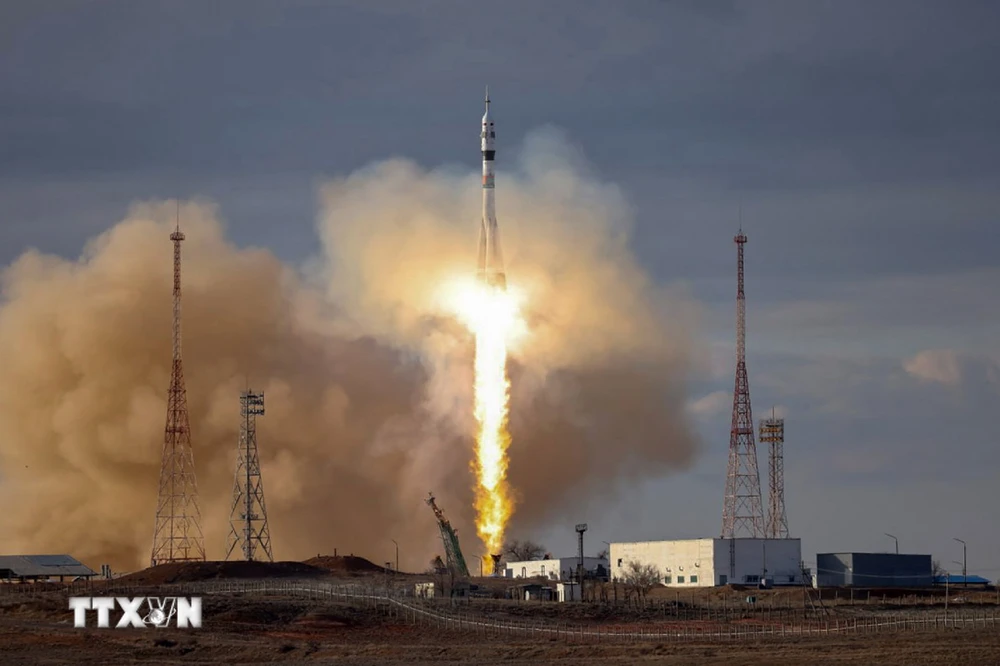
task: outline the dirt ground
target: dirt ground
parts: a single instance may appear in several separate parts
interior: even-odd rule
[[[432,664],[540,664],[727,664],[909,664],[1000,664],[1000,633],[993,629],[974,629],[792,639],[776,642],[720,644],[675,643],[621,644],[572,644],[560,639],[483,638],[464,633],[437,630],[386,619],[363,610],[336,603],[300,600],[205,597],[204,624],[201,630],[155,629],[74,629],[65,598],[53,593],[42,599],[0,598],[0,663],[26,665],[68,663],[98,664],[167,663],[315,663],[407,665]]]

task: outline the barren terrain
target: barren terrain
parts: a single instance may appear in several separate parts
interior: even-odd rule
[[[359,600],[218,591],[204,594],[202,629],[74,629],[67,601],[69,590],[13,586],[0,593],[0,663],[25,665],[67,663],[101,664],[158,663],[322,663],[407,665],[430,664],[665,664],[907,664],[1000,664],[1000,634],[995,623],[943,629],[923,628],[894,631],[728,640],[659,640],[646,637],[631,643],[590,638],[585,641],[565,635],[514,633],[475,628],[477,622],[529,622],[544,626],[582,626],[639,630],[777,622],[762,608],[756,616],[719,618],[719,608],[731,607],[745,590],[717,590],[688,598],[703,607],[693,609],[661,590],[644,609],[615,607],[599,603],[567,604],[480,599],[457,602],[412,600],[417,606],[465,617],[465,629],[449,629],[426,622],[414,624],[412,613],[394,611],[391,603],[375,609]],[[267,575],[273,580],[288,580],[290,585],[342,585],[352,589],[374,589],[385,585],[386,575],[368,572],[370,563],[330,559],[307,562],[270,565],[166,565],[118,580],[155,588],[158,595],[184,594],[176,583]],[[899,610],[873,608],[871,603],[834,609],[833,617],[844,618],[863,611],[867,617],[892,612],[910,617],[941,612],[901,598]],[[982,603],[966,610],[986,616],[985,594]],[[778,594],[808,603],[801,592]],[[101,595],[102,582],[93,584],[90,594]],[[502,584],[494,579],[484,587]]]

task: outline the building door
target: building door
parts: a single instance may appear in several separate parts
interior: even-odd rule
[[[725,575],[720,575],[719,578],[719,584],[723,586],[727,584],[729,578]]]

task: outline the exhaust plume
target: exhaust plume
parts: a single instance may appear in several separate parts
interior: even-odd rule
[[[237,248],[226,240],[216,209],[205,203],[184,203],[184,358],[195,460],[208,558],[223,556],[238,430],[239,394],[247,383],[266,394],[267,416],[258,423],[263,475],[276,559],[300,559],[337,550],[382,561],[390,537],[402,543],[402,566],[420,570],[441,547],[432,515],[422,501],[430,489],[459,530],[469,557],[477,550],[472,503],[471,339],[442,301],[441,286],[451,278],[474,273],[479,191],[476,171],[426,171],[406,160],[388,160],[324,186],[319,226],[325,253],[304,276],[263,249]],[[76,262],[29,250],[3,272],[0,342],[0,503],[19,509],[0,513],[0,533],[9,552],[69,552],[89,563],[136,569],[148,562],[169,382],[172,202],[133,206],[125,219],[91,242]],[[517,503],[511,531],[566,519],[560,511],[586,498],[607,500],[626,480],[659,475],[687,464],[696,446],[683,409],[693,307],[682,298],[651,284],[628,250],[629,210],[618,190],[574,169],[580,159],[556,136],[548,132],[528,139],[518,173],[500,175],[508,279],[525,293],[526,332],[511,349],[511,482]]]

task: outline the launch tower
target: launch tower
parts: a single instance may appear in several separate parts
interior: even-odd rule
[[[429,492],[429,498],[425,501],[432,509],[438,522],[446,557],[446,566],[455,574],[461,576],[469,576],[469,572],[461,550],[456,532],[444,515],[442,510],[437,506],[433,494]]]

